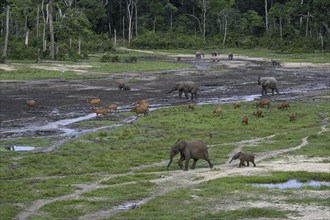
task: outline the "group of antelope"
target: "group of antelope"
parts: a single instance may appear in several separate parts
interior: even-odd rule
[[[106,117],[106,115],[107,117],[109,112],[110,114],[112,110],[115,112],[119,111],[118,110],[118,105],[116,104],[109,104],[104,107],[100,107],[96,108],[97,107],[91,107],[91,111],[97,114],[96,115],[96,116],[101,115]],[[139,100],[136,104],[137,105],[130,110],[130,111],[136,113],[136,115],[140,114],[144,114],[144,116],[148,115],[149,113],[149,102],[146,100]],[[93,106],[100,106],[101,104],[101,99],[97,98],[98,99],[87,99],[87,103]]]
[[[267,108],[270,108],[271,101],[268,99],[263,99],[259,101],[258,100],[256,104],[256,108],[257,108],[255,112],[253,112],[253,116],[258,117],[263,117],[262,112],[263,114],[262,108],[266,107],[267,105]],[[280,103],[277,108],[280,110],[289,109],[290,107],[288,101],[283,101],[285,102]],[[289,121],[295,121],[297,116],[297,113],[295,112],[291,112],[289,116]],[[249,120],[247,116],[243,116],[242,123],[244,125],[248,125],[248,120]]]
[[[101,115],[107,117],[109,112],[110,114],[112,110],[115,112],[119,111],[118,110],[118,105],[113,103],[111,104],[109,104],[104,107],[93,107],[96,106],[101,106],[101,99],[97,98],[93,99],[87,99],[87,101],[86,102],[92,106],[94,106],[90,108],[92,112],[96,113],[96,117],[97,116]]]
[[[263,117],[263,113],[262,108],[266,108],[264,107],[270,108],[271,101],[268,99],[263,99],[259,101],[257,101],[256,106],[257,110],[253,112],[253,116],[258,117]],[[277,108],[280,110],[290,109],[290,106],[288,101],[283,101],[285,102],[280,103]],[[219,106],[217,106],[213,112],[215,116],[222,116],[223,114],[222,108]],[[297,113],[295,112],[291,112],[289,116],[289,121],[295,121],[297,116]],[[249,119],[247,115],[244,115],[242,119],[242,124],[244,125],[248,125],[248,123]],[[233,107],[236,109],[241,107],[241,103],[238,101],[237,101],[233,103]],[[195,105],[191,103],[190,102],[187,106],[187,108],[193,110],[195,109]]]

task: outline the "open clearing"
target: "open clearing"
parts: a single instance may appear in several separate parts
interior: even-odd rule
[[[154,109],[171,106],[183,105],[191,102],[185,99],[178,99],[177,92],[167,94],[176,81],[187,80],[194,80],[200,84],[199,99],[192,101],[198,105],[234,102],[238,100],[245,101],[260,100],[260,89],[257,83],[258,76],[275,76],[279,82],[280,95],[270,96],[271,101],[278,102],[283,100],[321,103],[329,100],[330,77],[329,64],[325,65],[283,63],[281,66],[272,66],[269,60],[236,56],[231,62],[220,56],[220,62],[212,62],[209,55],[197,62],[193,57],[185,56],[182,62],[192,63],[193,67],[188,69],[153,72],[135,72],[110,74],[104,79],[76,80],[65,80],[61,79],[32,81],[0,81],[1,94],[0,107],[0,114],[1,126],[0,135],[3,140],[30,136],[47,137],[58,136],[63,137],[49,150],[54,150],[66,141],[93,131],[83,131],[71,127],[71,121],[78,117],[83,121],[96,117],[90,113],[90,106],[86,104],[86,98],[101,98],[104,104],[116,103],[121,107],[120,112],[129,111],[136,101],[142,99],[148,99]],[[237,168],[237,163],[216,164],[213,169],[199,168],[185,172],[178,170],[155,172],[148,172],[160,177],[149,181],[157,186],[150,196],[134,201],[127,201],[122,204],[105,208],[75,217],[74,219],[111,219],[122,212],[126,211],[143,210],[143,206],[169,193],[179,189],[199,190],[194,188],[208,181],[226,177],[241,176],[253,176],[266,175],[271,172],[278,171],[300,171],[330,173],[329,159],[329,153],[323,157],[309,157],[297,155],[293,156],[289,155],[280,156],[285,153],[298,150],[308,144],[308,137],[303,137],[298,145],[285,149],[270,151],[258,154],[256,158],[257,167]],[[127,176],[140,172],[149,167],[164,167],[168,162],[167,157],[157,163],[132,168],[128,173],[113,174],[99,173],[100,179],[86,183],[76,184],[76,191],[55,198],[35,200],[31,206],[23,207],[15,219],[48,219],[41,210],[46,205],[57,202],[83,199],[82,194],[109,187],[100,183],[119,176]],[[288,203],[281,197],[272,199],[264,198],[259,201],[225,201],[214,209],[223,210],[235,210],[251,207],[277,209],[295,212],[288,214],[287,219],[330,219],[330,205],[322,206],[315,204]],[[237,146],[229,153],[228,157],[248,145],[260,145],[262,140],[269,139],[280,134],[275,133],[265,138],[253,138],[232,143],[221,143],[222,145],[231,144]],[[324,191],[312,190],[294,191],[294,197],[300,199],[308,194],[312,197],[329,200],[330,196],[329,190]],[[88,65],[84,64],[80,70],[78,65],[73,66],[56,63],[50,69],[69,70],[88,73]],[[38,100],[39,106],[36,110],[26,110],[25,99],[33,98]],[[316,135],[329,134],[329,118],[324,118],[323,123]],[[133,88],[129,91],[119,91],[117,87],[119,82],[125,82]],[[57,176],[44,176],[35,179],[64,178]],[[0,68],[11,70],[12,66],[0,66]],[[198,200],[198,196],[191,195],[191,200]],[[166,58],[173,61],[177,55]],[[44,151],[50,148],[40,148]],[[127,184],[122,182],[118,186]],[[42,64],[36,64],[43,68]],[[64,123],[65,119],[70,122]],[[275,157],[276,159],[266,160]],[[172,167],[176,166],[175,161]],[[99,197],[94,200],[103,198]]]

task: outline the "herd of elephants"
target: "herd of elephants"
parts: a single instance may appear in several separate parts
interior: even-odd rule
[[[187,171],[188,169],[190,159],[192,159],[193,163],[190,169],[194,169],[197,161],[200,159],[205,159],[208,163],[210,168],[213,168],[213,165],[209,158],[208,149],[207,145],[203,141],[199,140],[187,141],[182,140],[178,140],[171,148],[170,155],[170,160],[168,164],[167,169],[168,171],[173,159],[173,157],[179,153],[180,153],[180,158],[178,164],[182,170],[183,166],[182,164],[185,159],[184,171]],[[169,93],[175,91],[179,91],[179,98],[181,98],[184,92],[186,98],[189,99],[189,94],[191,94],[190,100],[197,99],[198,95],[197,96],[198,87],[197,83],[193,81],[181,81],[177,82]],[[278,87],[278,83],[276,77],[258,77],[258,85],[261,85],[262,89],[261,94],[263,96],[267,96],[267,90],[271,90],[273,96],[275,90],[277,94],[279,94]],[[256,165],[254,161],[255,155],[249,152],[237,152],[231,159],[230,164],[233,160],[240,159],[239,167],[244,166],[246,161],[248,167],[250,161],[255,167]],[[199,59],[204,54],[196,53],[196,58]],[[272,63],[274,65],[278,65],[278,61],[273,58]],[[247,119],[246,115],[243,119],[243,123],[247,124]],[[229,59],[232,59],[233,54],[229,54]]]

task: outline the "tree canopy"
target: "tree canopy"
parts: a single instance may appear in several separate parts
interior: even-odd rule
[[[1,51],[5,50],[8,57],[21,59],[32,56],[38,50],[42,51],[43,56],[48,56],[52,37],[54,37],[56,59],[63,59],[69,52],[78,54],[97,51],[103,51],[113,47],[114,42],[131,47],[168,49],[175,48],[210,48],[239,47],[250,48],[256,46],[279,50],[283,52],[311,52],[315,50],[328,50],[330,41],[330,2],[325,0],[186,0],[96,0],[6,0],[0,2],[1,22]],[[9,18],[7,13],[9,9]]]

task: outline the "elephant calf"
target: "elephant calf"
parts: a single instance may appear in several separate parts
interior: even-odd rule
[[[245,166],[245,161],[247,162],[247,166],[249,166],[249,162],[252,162],[255,168],[256,165],[254,161],[255,155],[252,153],[247,153],[249,152],[243,153],[244,152],[239,152],[235,154],[234,155],[229,163],[230,164],[233,160],[240,159],[240,162],[239,167],[244,166]]]
[[[180,153],[180,158],[178,164],[181,168],[183,167],[182,163],[185,159],[185,165],[184,170],[187,171],[188,169],[190,159],[194,159],[191,169],[194,169],[197,161],[200,159],[203,159],[207,161],[211,169],[213,166],[209,158],[208,149],[206,145],[203,141],[199,140],[187,141],[182,140],[178,140],[171,148],[170,155],[170,160],[168,164],[167,169],[168,171],[173,159],[173,158],[176,154]]]

